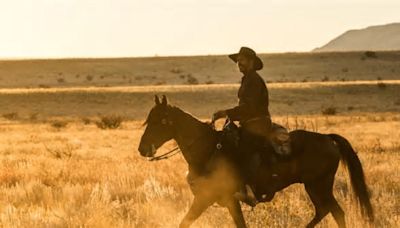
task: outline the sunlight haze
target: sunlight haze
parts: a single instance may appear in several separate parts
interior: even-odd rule
[[[0,0],[0,58],[95,57],[112,57],[190,55],[224,54],[234,52],[244,45],[252,47],[258,52],[300,52],[309,51],[326,43],[349,29],[358,29],[381,24],[400,22],[400,1],[390,0],[344,1],[346,0],[326,1],[308,0],[304,1],[288,0],[281,1],[275,0],[172,0],[168,1],[158,0],[139,1],[133,0]]]

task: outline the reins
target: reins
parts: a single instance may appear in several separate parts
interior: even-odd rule
[[[178,146],[165,153],[161,155],[150,158],[149,157],[149,161],[157,161],[170,158],[171,157],[181,152]]]

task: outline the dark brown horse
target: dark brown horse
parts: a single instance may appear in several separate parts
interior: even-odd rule
[[[172,139],[176,141],[189,167],[188,181],[194,196],[194,200],[188,212],[179,227],[188,227],[210,206],[216,202],[228,209],[237,227],[246,227],[240,204],[232,195],[238,190],[238,173],[229,151],[215,149],[219,141],[218,133],[208,123],[204,123],[178,108],[167,104],[167,100],[164,95],[162,101],[156,96],[155,105],[151,110],[146,121],[147,126],[140,142],[139,151],[142,156],[151,157],[155,155],[157,148],[161,147],[164,143]],[[276,192],[294,183],[303,183],[310,198],[315,207],[315,216],[306,227],[313,227],[323,219],[328,213],[332,214],[339,227],[345,227],[345,215],[332,193],[335,174],[340,160],[344,162],[348,168],[353,189],[360,205],[364,216],[372,223],[373,219],[373,212],[364,178],[363,170],[359,159],[348,141],[344,138],[335,134],[322,134],[300,130],[290,132],[292,152],[292,159],[279,163],[279,180],[272,191]],[[257,189],[267,189],[271,190],[265,165],[261,165],[258,171],[257,184]]]

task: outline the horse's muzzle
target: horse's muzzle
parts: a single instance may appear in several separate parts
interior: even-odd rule
[[[153,144],[149,145],[145,145],[141,144],[138,149],[141,155],[145,157],[152,157],[156,154],[157,150],[156,146]]]

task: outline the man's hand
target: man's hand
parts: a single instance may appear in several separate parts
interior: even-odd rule
[[[218,120],[219,119],[226,117],[227,115],[225,110],[222,110],[215,112],[212,117],[212,122],[214,122]]]

